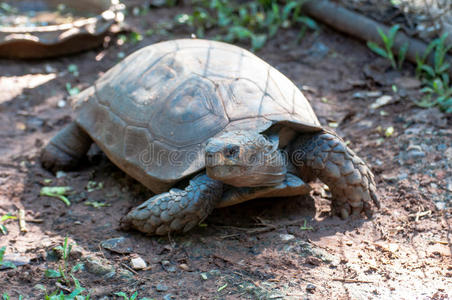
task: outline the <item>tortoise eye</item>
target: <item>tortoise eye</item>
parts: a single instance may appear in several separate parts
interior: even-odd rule
[[[230,158],[236,158],[238,155],[240,151],[240,150],[239,146],[235,145],[229,145],[225,147],[224,152],[225,157]]]

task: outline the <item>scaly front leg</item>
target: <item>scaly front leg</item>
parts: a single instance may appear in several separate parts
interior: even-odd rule
[[[121,220],[121,226],[124,230],[132,228],[153,235],[164,235],[170,232],[176,232],[180,231],[185,232],[191,229],[205,219],[212,211],[220,200],[223,192],[223,183],[219,181],[214,180],[203,174],[195,177],[184,190],[176,189],[172,189],[168,192],[156,195],[132,210]]]
[[[333,197],[333,205],[339,213],[342,218],[347,218],[350,214],[357,215],[364,211],[369,218],[372,214],[371,204],[372,202],[379,208],[380,208],[373,174],[367,165],[338,137],[333,133],[324,132],[316,134],[308,134],[300,136],[292,145],[290,153],[293,164],[297,166],[299,170],[301,178],[308,178],[313,175],[317,176],[321,181],[328,185]]]

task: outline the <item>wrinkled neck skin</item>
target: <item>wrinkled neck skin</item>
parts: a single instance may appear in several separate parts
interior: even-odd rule
[[[236,187],[254,187],[275,186],[284,181],[287,172],[286,161],[287,159],[279,149],[279,139],[274,135],[269,137],[255,132],[245,131],[230,131],[209,140],[206,149],[206,171],[208,176],[215,179]]]

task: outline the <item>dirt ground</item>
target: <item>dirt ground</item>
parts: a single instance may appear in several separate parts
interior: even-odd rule
[[[73,274],[93,299],[120,299],[113,293],[124,292],[130,295],[137,290],[139,298],[172,299],[449,299],[452,295],[451,222],[452,198],[452,118],[434,109],[419,109],[414,102],[420,99],[419,83],[414,76],[414,67],[407,64],[402,71],[393,71],[362,43],[324,27],[318,32],[307,34],[300,44],[292,43],[298,33],[297,29],[283,30],[257,54],[290,78],[303,90],[323,124],[334,128],[374,170],[383,208],[370,220],[342,220],[330,214],[329,195],[321,183],[316,183],[310,196],[281,199],[256,200],[236,206],[217,210],[198,227],[186,234],[167,237],[148,237],[136,232],[125,232],[118,229],[119,219],[132,208],[148,198],[152,194],[93,149],[88,161],[72,172],[52,174],[40,167],[39,153],[47,141],[71,119],[70,105],[61,106],[68,100],[67,83],[82,89],[91,85],[100,75],[118,62],[122,56],[161,40],[190,36],[190,32],[177,27],[166,33],[161,30],[137,43],[122,43],[113,37],[108,47],[71,56],[40,61],[22,61],[0,60],[0,216],[24,209],[28,231],[20,232],[17,219],[3,222],[9,233],[0,236],[0,247],[7,246],[5,259],[24,264],[14,269],[0,270],[0,294],[7,293],[12,298],[43,299],[43,286],[49,292],[74,288],[44,275],[47,269],[57,269],[60,262],[52,249],[67,237],[74,246],[68,261],[69,268],[83,262],[84,267]],[[141,34],[188,8],[161,8],[140,17],[128,16],[127,21]],[[72,203],[69,207],[56,198],[38,195],[44,185],[73,187],[75,193],[69,197]],[[131,259],[140,256],[147,264],[147,269],[136,271],[131,268]],[[370,108],[377,98],[385,95],[391,96],[391,102],[379,108]],[[87,189],[88,182],[103,183],[100,189]],[[96,201],[107,203],[104,207],[97,208],[85,204]],[[79,76],[68,71],[69,64],[77,64]]]

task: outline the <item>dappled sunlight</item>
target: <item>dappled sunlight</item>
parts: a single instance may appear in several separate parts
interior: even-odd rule
[[[24,89],[32,89],[42,85],[56,78],[58,74],[54,73],[48,74],[28,74],[20,76],[0,76],[0,104],[11,100],[19,96],[23,93]],[[26,101],[26,97],[24,95],[22,100]]]

